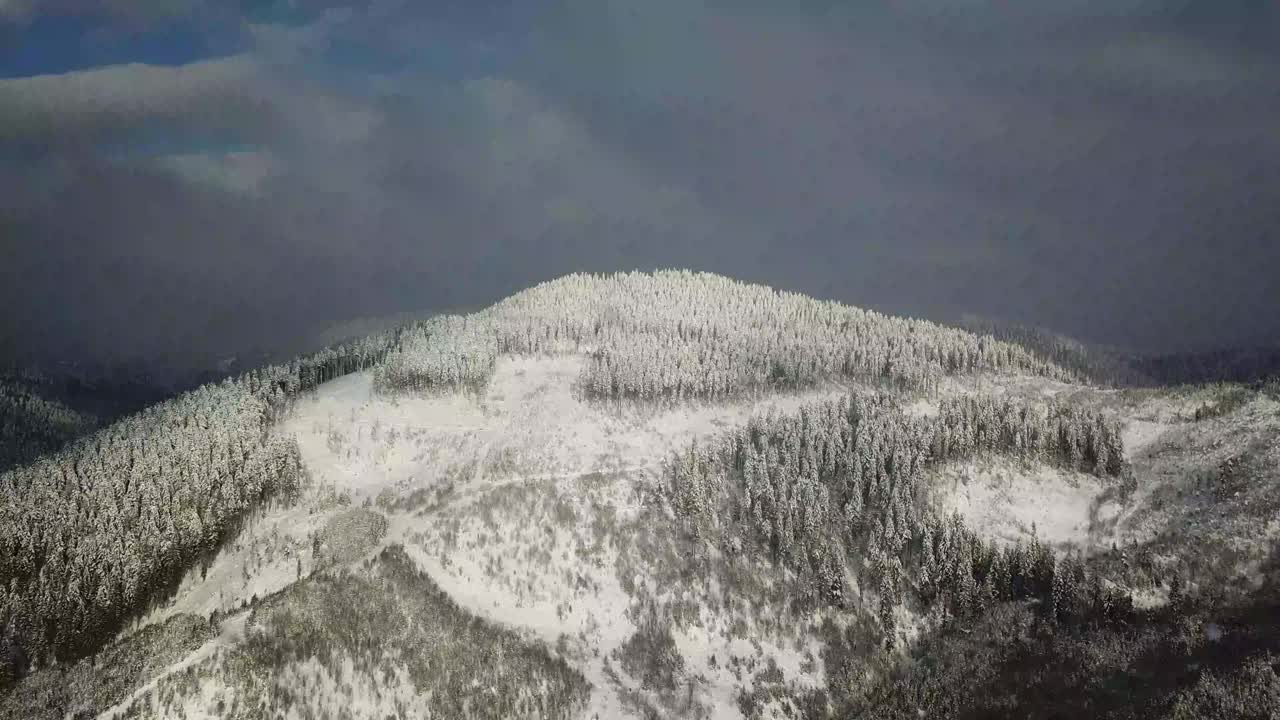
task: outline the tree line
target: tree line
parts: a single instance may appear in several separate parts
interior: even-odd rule
[[[1137,368],[1166,385],[1183,385],[1221,383],[1258,383],[1280,380],[1280,343],[1253,347],[1230,348],[1205,351],[1194,351],[1141,357],[1134,360]]]
[[[1144,353],[1097,345],[1089,345],[1045,329],[982,319],[971,318],[960,324],[964,329],[1017,345],[1091,382],[1119,387],[1151,387],[1224,383],[1256,384],[1280,378],[1280,343],[1163,353]]]

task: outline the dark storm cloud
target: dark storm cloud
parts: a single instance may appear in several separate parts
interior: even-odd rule
[[[537,280],[577,268],[606,269],[629,266],[642,251],[678,258],[682,239],[706,244],[717,234],[735,234],[730,223],[705,216],[691,197],[636,178],[621,157],[590,139],[577,123],[515,83],[500,79],[480,79],[430,93],[356,107],[298,91],[275,100],[284,119],[268,149],[172,153],[124,162],[64,149],[26,169],[23,180],[10,177],[7,205],[13,236],[44,237],[44,243],[16,246],[6,282],[12,307],[29,308],[38,325],[13,331],[74,356],[102,350],[145,357],[165,352],[186,362],[205,361],[205,354],[286,340],[348,317],[418,307],[483,302]],[[618,238],[654,238],[643,248],[622,244]],[[661,237],[667,223],[677,223],[681,232]]]
[[[1280,92],[1276,12],[1269,3],[1200,4],[1127,0],[1100,12],[1089,3],[905,2],[852,10],[842,4],[691,3],[567,2],[541,8],[494,3],[439,5],[373,0],[365,3],[294,3],[287,23],[265,3],[244,12],[242,54],[176,68],[117,66],[72,75],[0,81],[0,222],[13,260],[1,271],[8,332],[66,353],[225,353],[314,331],[350,317],[493,300],[522,286],[571,271],[689,265],[893,311],[950,319],[972,311],[1045,324],[1091,339],[1149,347],[1274,338],[1280,252],[1274,230],[1280,205]]]
[[[938,316],[965,309],[1048,323],[1094,339],[1151,345],[1274,336],[1278,325],[1259,310],[1280,297],[1275,275],[1261,270],[1278,260],[1273,225],[1278,204],[1276,121],[1280,116],[1276,59],[1258,42],[1234,48],[1226,39],[1276,25],[1270,8],[1223,7],[1219,16],[1194,21],[1169,4],[1138,3],[1102,18],[1083,3],[997,13],[996,3],[905,3],[908,12],[711,13],[672,3],[635,20],[633,11],[595,24],[629,36],[624,43],[604,34],[591,46],[560,45],[561,67],[590,62],[597,83],[589,89],[549,78],[548,84],[603,132],[669,177],[692,181],[717,211],[746,217],[776,237],[769,267],[775,281],[892,309]]]

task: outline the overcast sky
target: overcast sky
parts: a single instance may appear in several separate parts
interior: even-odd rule
[[[891,312],[948,320],[969,312],[1046,325],[1091,341],[1152,349],[1280,340],[1280,4],[1267,0],[884,0],[880,2],[642,1],[340,0],[0,0],[0,346],[72,357],[147,356],[178,365],[314,332],[354,317],[491,302],[527,285],[573,271],[692,266]]]

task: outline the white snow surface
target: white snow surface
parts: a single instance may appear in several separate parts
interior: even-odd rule
[[[307,466],[322,479],[352,492],[354,500],[390,488],[406,491],[454,478],[460,491],[480,489],[511,478],[571,478],[590,472],[650,468],[694,438],[732,427],[770,406],[789,412],[817,399],[839,395],[841,387],[746,402],[683,406],[665,411],[617,412],[579,398],[574,386],[584,361],[579,355],[548,357],[502,357],[483,395],[477,398],[454,392],[423,396],[382,397],[374,393],[371,372],[356,373],[328,383],[300,403],[280,431],[297,436]]]
[[[1040,464],[1025,469],[1012,462],[983,460],[959,463],[946,467],[938,473],[938,503],[943,512],[958,512],[968,526],[1002,543],[1029,540],[1034,532],[1040,540],[1058,548],[1086,545],[1089,536],[1090,510],[1094,500],[1103,490],[1102,481],[1090,475],[1070,472]]]

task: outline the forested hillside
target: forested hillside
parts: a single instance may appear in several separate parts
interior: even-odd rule
[[[715,442],[696,445],[673,459],[668,472],[669,490],[677,516],[684,518],[695,533],[716,532],[726,547],[735,543],[761,547],[773,559],[792,565],[825,601],[841,603],[846,566],[867,587],[880,587],[886,622],[903,589],[911,588],[926,602],[941,601],[950,613],[963,616],[990,602],[1049,592],[1053,586],[1053,563],[1017,547],[1003,554],[950,518],[932,516],[925,506],[921,480],[924,467],[987,452],[1052,463],[1114,479],[1125,471],[1119,427],[1101,416],[1059,407],[1042,409],[971,397],[944,402],[938,417],[915,419],[904,414],[891,397],[854,397],[802,409],[798,416],[759,419]],[[1119,602],[1096,587],[1089,603]],[[1036,574],[1023,575],[1035,562],[1049,563]]]
[[[298,394],[334,377],[375,364],[398,341],[398,334],[378,336],[200,388],[112,424],[30,464],[0,474],[0,680],[8,681],[50,658],[73,659],[94,651],[126,618],[144,609],[147,602],[218,542],[243,513],[269,497],[294,491],[306,473],[290,440],[270,433],[272,423]]]
[[[664,474],[666,497],[680,527],[699,545],[705,542],[732,565],[753,554],[794,571],[799,583],[784,623],[802,622],[823,606],[847,608],[856,619],[858,603],[876,603],[874,633],[854,621],[826,630],[827,685],[821,692],[765,687],[740,696],[745,717],[768,717],[767,705],[782,702],[799,717],[1002,718],[1089,716],[1115,718],[1268,718],[1280,713],[1280,638],[1273,618],[1279,600],[1274,549],[1254,580],[1240,580],[1246,594],[1233,597],[1221,584],[1226,575],[1180,570],[1179,555],[1200,552],[1164,535],[1158,549],[1108,548],[1097,553],[1052,549],[1033,535],[1031,542],[993,543],[956,516],[937,515],[926,502],[928,468],[979,454],[1080,470],[1104,477],[1104,497],[1160,491],[1139,486],[1126,459],[1119,427],[1104,415],[1052,402],[1039,406],[978,396],[942,400],[937,415],[917,417],[904,413],[894,396],[857,396],[802,408],[798,414],[760,417],[709,442],[699,441],[672,457]],[[903,617],[938,619],[899,655],[867,649],[868,636],[893,643]],[[1222,521],[1212,535],[1234,526],[1229,542],[1243,549],[1254,531],[1274,542],[1275,535],[1243,518]],[[1237,501],[1233,511],[1243,511],[1277,481],[1274,468],[1232,487],[1257,494]],[[1265,393],[1257,393],[1254,408],[1277,408]],[[1178,490],[1181,504],[1200,505]],[[1228,416],[1248,403],[1244,401],[1215,418]],[[691,566],[715,569],[718,563],[702,561]]]
[[[1123,387],[1150,387],[1220,383],[1259,383],[1280,377],[1280,346],[1269,345],[1175,352],[1140,352],[1093,346],[1044,329],[968,316],[961,325],[964,329],[1018,345],[1094,383]]]

